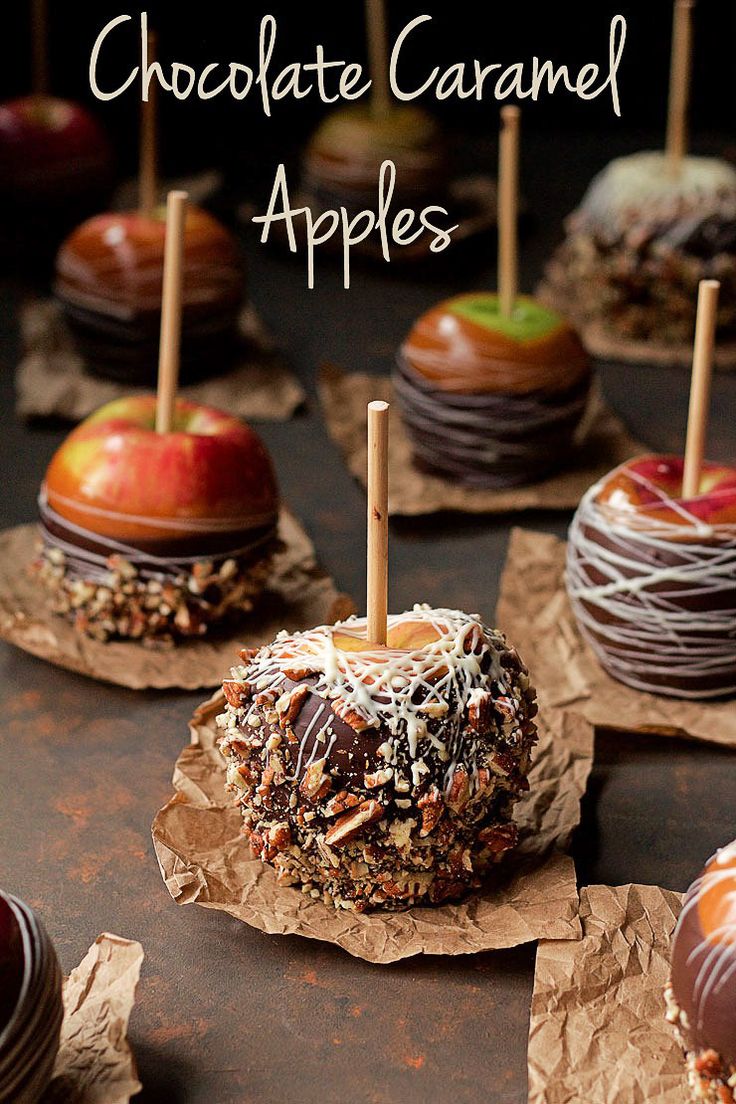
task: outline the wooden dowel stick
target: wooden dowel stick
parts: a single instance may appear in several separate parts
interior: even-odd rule
[[[694,6],[694,0],[675,0],[674,14],[666,147],[667,160],[671,172],[675,175],[679,173],[687,148],[688,121],[692,60],[692,10]]]
[[[501,110],[502,126],[500,136],[498,204],[498,290],[500,310],[503,316],[510,317],[518,294],[518,260],[519,150],[520,108],[508,105]]]
[[[388,543],[388,434],[389,404],[381,400],[368,403],[368,471],[367,546],[367,638],[369,642],[385,646],[387,640]]]
[[[47,26],[47,9],[46,0],[33,0],[31,33],[32,37],[32,91],[37,100],[42,98],[48,93],[48,69],[47,46],[48,31]]]
[[[371,110],[374,115],[382,117],[390,113],[391,103],[388,62],[387,30],[385,0],[366,0],[366,26],[370,69],[372,84]]]
[[[187,193],[183,191],[170,191],[167,198],[166,233],[164,262],[156,419],[156,431],[162,433],[170,432],[173,424],[179,371],[181,328],[184,239],[187,199]]]
[[[157,204],[157,109],[156,82],[152,81],[150,86],[148,100],[141,102],[139,172],[139,212],[150,218]],[[156,60],[156,39],[155,32],[149,30],[147,39],[148,64]]]
[[[720,284],[718,280],[702,280],[699,286],[697,315],[684,470],[683,481],[683,497],[690,498],[699,494],[700,482],[708,427],[713,360]]]

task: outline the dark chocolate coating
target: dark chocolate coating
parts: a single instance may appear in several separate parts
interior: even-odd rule
[[[175,578],[191,571],[193,558],[209,561],[216,567],[228,559],[236,558],[243,567],[262,556],[265,546],[274,539],[275,525],[271,524],[260,528],[226,533],[199,534],[177,540],[139,542],[128,554],[120,552],[120,546],[103,536],[87,531],[82,532],[66,524],[64,519],[42,500],[39,504],[40,527],[45,544],[49,547],[63,547],[67,569],[73,577],[88,579],[105,572],[107,559],[117,553],[134,564],[141,579],[166,577]]]
[[[671,979],[676,1002],[687,1017],[687,1027],[681,1025],[687,1049],[697,1051],[714,1049],[725,1064],[736,1064],[736,912],[731,910],[730,923],[717,933],[705,932],[699,905],[704,890],[712,887],[714,877],[723,877],[723,891],[736,896],[736,868],[732,865],[723,871],[714,871],[715,855],[703,873],[688,890],[684,907],[673,937],[671,964]]]
[[[623,681],[619,664],[634,662],[638,665],[637,676],[656,692],[712,697],[728,693],[736,680],[736,642],[733,623],[698,629],[684,621],[675,641],[665,634],[656,635],[642,626],[639,630],[631,615],[632,607],[640,606],[643,613],[651,607],[651,595],[665,595],[669,608],[686,613],[700,614],[733,610],[736,618],[736,588],[715,590],[703,581],[699,587],[692,579],[687,583],[670,579],[649,583],[643,591],[632,589],[619,596],[621,615],[581,599],[579,604],[593,622],[601,626],[600,633],[589,625],[581,628],[606,671],[613,677]],[[665,548],[637,535],[635,530],[628,531],[625,537],[618,536],[601,520],[600,524],[581,525],[581,534],[587,540],[618,557],[617,570],[622,577],[638,578],[635,568],[621,560],[638,561],[649,570],[684,567],[692,562],[692,545],[673,541]],[[611,577],[583,559],[572,526],[568,548],[568,569],[579,574],[589,586],[599,587],[611,583]],[[730,641],[733,645],[733,660],[730,666],[712,672],[696,669],[695,660],[703,661],[714,647]],[[625,641],[613,641],[608,633],[611,628],[627,633]],[[693,665],[682,665],[682,655],[692,654]],[[675,665],[669,662],[670,658],[680,661]],[[734,569],[736,573],[736,556],[734,552]]]
[[[574,448],[574,435],[587,407],[590,385],[589,374],[564,391],[511,394],[494,392],[471,394],[449,392],[435,388],[415,372],[404,357],[399,357],[394,382],[405,426],[409,434],[418,466],[437,475],[469,486],[489,488],[511,486],[535,482],[564,466]]]

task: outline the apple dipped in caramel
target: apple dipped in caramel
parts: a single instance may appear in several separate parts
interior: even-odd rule
[[[417,464],[425,470],[468,486],[496,487],[535,482],[565,463],[574,447],[576,433],[588,405],[592,374],[589,360],[575,331],[560,315],[526,296],[517,296],[511,314],[504,314],[497,294],[482,292],[464,294],[438,304],[417,320],[400,350],[394,379],[397,395]]]
[[[264,588],[277,542],[278,493],[271,460],[259,437],[245,424],[221,411],[180,399],[175,402],[170,432],[156,432],[156,397],[142,396],[112,401],[79,425],[67,438],[51,460],[39,499],[41,546],[37,567],[39,580],[48,590],[54,610],[73,621],[78,630],[99,639],[139,639],[146,643],[175,641],[204,634],[244,616]]]
[[[719,1103],[733,1100],[736,1080],[736,842],[716,851],[689,889],[673,936],[671,958],[671,981],[666,991],[667,1015],[684,1050],[692,1101],[713,1101]]]
[[[369,106],[358,104],[335,111],[322,122],[308,144],[303,161],[303,181],[306,190],[319,209],[327,210],[345,208],[350,216],[375,206],[380,171],[384,162],[390,161],[396,166],[396,189],[394,195],[397,206],[416,207],[428,200],[439,203],[449,178],[449,160],[447,142],[438,123],[422,109],[414,105],[392,105],[379,114]]]
[[[642,691],[689,699],[710,698],[736,694],[736,468],[704,461],[695,494],[683,494],[683,459],[670,456],[645,456],[621,466],[585,493],[570,528],[567,564],[567,590],[580,629],[606,671],[613,677]]]
[[[155,383],[162,303],[162,286],[166,232],[166,208],[154,207],[150,213],[139,211],[99,215],[83,223],[64,241],[56,260],[55,293],[90,372],[130,383],[149,385]],[[221,373],[227,366],[237,340],[237,323],[244,290],[244,273],[238,246],[229,231],[204,210],[189,206],[184,227],[182,306],[182,378],[191,380]]]
[[[255,856],[274,867],[279,881],[346,910],[395,909],[456,899],[480,884],[484,874],[514,846],[518,835],[513,816],[515,803],[528,788],[527,775],[535,739],[535,695],[521,659],[502,634],[464,612],[420,606],[388,618],[385,645],[369,640],[367,619],[357,618],[291,635],[283,633],[261,650],[244,652],[223,686],[227,706],[218,719],[229,788],[242,812],[244,828]]]

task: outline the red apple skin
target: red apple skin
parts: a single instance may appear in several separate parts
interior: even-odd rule
[[[108,181],[112,171],[112,152],[106,136],[93,116],[78,104],[50,97],[29,96],[0,104],[0,191],[22,193],[20,198],[26,200],[46,194],[55,202],[62,203],[68,196],[68,191],[90,193]]]
[[[166,520],[212,522],[212,529],[237,532],[274,521],[278,510],[278,492],[271,459],[263,443],[252,429],[239,420],[213,407],[177,400],[173,432],[162,434],[155,432],[156,396],[137,396],[112,401],[87,418],[67,437],[50,462],[45,483],[49,506],[68,521],[101,536],[128,543],[173,540],[182,538],[182,525],[166,527]],[[160,522],[154,527],[146,522],[149,518]]]
[[[709,525],[736,525],[736,468],[706,461],[703,465],[698,497],[683,499],[682,492],[684,461],[681,457],[652,455],[639,458],[618,468],[608,477],[596,498],[597,504],[612,506],[624,513],[645,510],[645,517],[684,527],[691,525],[687,517],[671,507],[674,502],[684,513]],[[648,485],[644,485],[636,476],[641,477]]]

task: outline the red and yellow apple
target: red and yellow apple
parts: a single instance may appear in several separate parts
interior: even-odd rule
[[[0,1035],[14,1013],[21,990],[24,968],[24,954],[22,934],[14,912],[5,898],[0,894]]]
[[[704,462],[697,496],[685,500],[682,494],[684,463],[681,457],[652,455],[639,458],[616,469],[605,481],[596,498],[597,504],[610,506],[625,515],[631,514],[632,525],[637,523],[637,516],[673,525],[692,527],[693,517],[709,525],[736,525],[736,468],[710,462]]]
[[[51,460],[44,485],[49,506],[64,519],[98,535],[144,547],[146,542],[182,539],[182,535],[236,532],[274,522],[278,507],[278,493],[271,458],[257,434],[241,421],[217,409],[179,399],[176,404],[173,430],[165,434],[155,431],[156,400],[153,395],[118,399],[99,409],[73,430]]]
[[[70,192],[88,194],[109,184],[112,172],[112,152],[106,136],[94,118],[81,105],[47,96],[28,96],[0,104],[0,191],[13,195],[23,201],[46,197],[55,205],[68,201]]]

